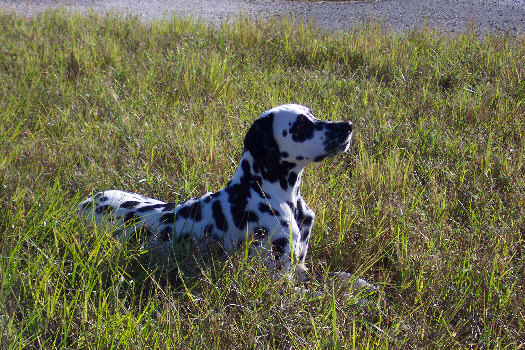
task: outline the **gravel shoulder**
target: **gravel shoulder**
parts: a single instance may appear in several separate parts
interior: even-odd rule
[[[508,33],[512,35],[525,32],[525,0],[392,0],[337,2],[306,2],[279,0],[202,0],[198,1],[184,0],[152,0],[147,2],[140,0],[92,1],[86,0],[42,0],[38,1],[0,0],[0,9],[30,16],[45,9],[63,7],[70,10],[83,12],[92,9],[101,13],[109,11],[137,16],[145,20],[157,20],[175,15],[198,17],[209,23],[216,24],[237,19],[241,14],[254,18],[258,17],[262,19],[272,16],[285,16],[290,15],[306,20],[314,19],[320,28],[328,30],[347,30],[355,25],[371,19],[380,20],[386,27],[398,32],[408,31],[411,27],[423,24],[440,31],[448,33],[457,33],[464,32],[472,22],[479,33]]]

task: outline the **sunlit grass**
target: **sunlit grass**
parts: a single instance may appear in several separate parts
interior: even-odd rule
[[[397,35],[371,23],[346,33],[326,33],[296,21],[239,21],[213,30],[195,21],[178,19],[147,24],[132,18],[48,12],[29,19],[0,14],[0,232],[0,348],[146,348],[291,348],[374,347],[407,348],[515,348],[524,345],[524,217],[525,37],[477,36],[473,30],[448,38],[424,28]],[[83,198],[97,190],[119,188],[174,202],[223,187],[235,170],[247,128],[261,111],[288,101],[309,105],[320,119],[353,120],[356,139],[350,154],[329,159],[306,170],[302,192],[317,215],[307,264],[314,270],[348,271],[381,287],[367,308],[355,308],[354,302],[329,291],[322,298],[310,300],[296,296],[284,281],[274,283],[263,265],[243,255],[194,258],[183,245],[175,261],[159,264],[138,247],[118,245],[106,228],[89,229],[73,213],[73,207]]]

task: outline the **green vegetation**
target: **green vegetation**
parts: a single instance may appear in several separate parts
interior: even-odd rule
[[[471,30],[451,38],[423,28],[400,35],[369,23],[348,33],[326,33],[296,21],[243,21],[213,29],[189,20],[176,19],[148,24],[132,18],[48,12],[29,19],[2,14],[0,20],[0,348],[299,348],[516,348],[525,345],[525,211],[525,37],[478,36]],[[381,287],[381,292],[370,296],[368,307],[355,307],[356,297],[345,298],[330,291],[318,299],[301,298],[282,281],[272,282],[270,273],[255,259],[249,259],[241,252],[231,257],[218,256],[196,263],[189,253],[167,265],[153,264],[141,248],[121,246],[106,228],[88,229],[73,213],[73,206],[96,190],[115,188],[139,192],[171,202],[223,187],[235,169],[247,127],[265,109],[288,101],[309,105],[319,118],[353,120],[355,133],[353,151],[307,168],[302,191],[317,215],[307,264],[314,270],[350,271]]]

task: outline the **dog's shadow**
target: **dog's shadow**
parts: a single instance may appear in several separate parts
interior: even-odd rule
[[[346,301],[359,307],[368,303],[369,299],[378,293],[377,288],[369,285],[361,285],[360,279],[353,278],[346,272],[330,272],[326,265],[318,266],[299,280],[282,276],[278,278],[262,264],[260,258],[249,256],[249,247],[241,248],[233,254],[227,254],[219,245],[211,245],[205,249],[200,249],[191,238],[177,238],[171,248],[168,254],[155,254],[143,248],[140,242],[122,243],[122,250],[128,252],[125,265],[120,268],[126,282],[126,288],[122,288],[122,294],[141,292],[141,298],[162,294],[169,298],[183,298],[189,295],[207,294],[203,290],[227,288],[241,289],[249,284],[253,289],[261,288],[284,297],[288,291],[296,297],[308,300],[319,298],[335,298]]]
[[[125,266],[121,266],[121,271],[135,291],[139,287],[142,292],[147,294],[159,292],[165,293],[169,292],[175,296],[190,292],[201,284],[204,277],[209,277],[211,271],[219,271],[229,258],[220,247],[203,251],[190,239],[178,238],[166,254],[155,254],[154,250],[146,249],[141,242],[128,242],[122,243],[122,249],[127,256]]]

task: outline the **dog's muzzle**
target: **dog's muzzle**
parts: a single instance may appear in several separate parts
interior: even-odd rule
[[[347,151],[350,145],[352,134],[352,122],[333,122],[331,123],[327,123],[326,128],[324,145],[325,151],[329,155]]]
[[[326,122],[324,127],[325,131],[325,138],[323,143],[324,149],[324,153],[314,159],[315,163],[321,161],[327,157],[340,153],[346,152],[349,148],[351,143],[352,133],[352,122]]]

